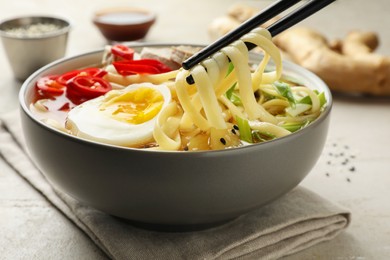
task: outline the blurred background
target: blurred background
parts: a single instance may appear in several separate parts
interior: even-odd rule
[[[241,1],[237,0],[201,0],[191,1],[169,0],[160,1],[156,0],[126,0],[90,0],[78,1],[72,0],[64,1],[42,0],[18,0],[12,1],[0,0],[0,20],[16,16],[34,14],[40,14],[61,16],[74,22],[70,37],[68,55],[79,53],[104,46],[105,41],[91,21],[94,12],[99,9],[107,7],[126,6],[147,8],[157,13],[157,21],[144,41],[154,42],[167,42],[200,43],[205,44],[211,41],[206,30],[214,18],[226,14],[229,7],[236,3],[240,3],[258,8],[265,7],[274,1],[270,0]],[[374,14],[390,7],[390,3],[385,0],[368,1],[364,0],[338,0],[328,7],[301,23],[310,26],[323,32],[330,37],[342,37],[349,31],[353,29],[370,30],[380,32],[387,30],[390,18],[382,16],[370,16],[370,20],[366,19],[368,13]],[[380,49],[390,51],[390,39],[383,37]],[[355,25],[351,26],[350,20],[354,20]],[[45,6],[44,13],[41,6]],[[1,52],[1,61],[4,54]]]

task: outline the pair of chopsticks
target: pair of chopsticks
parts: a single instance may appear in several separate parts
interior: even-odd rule
[[[261,12],[240,25],[239,27],[222,37],[210,45],[206,47],[183,62],[182,67],[187,70],[190,69],[224,47],[237,40],[254,29],[268,21],[299,2],[302,0],[279,0],[265,9]],[[278,34],[294,25],[320,10],[336,0],[311,0],[277,21],[268,27],[267,28],[273,37]],[[255,47],[255,46],[249,43],[245,43],[249,50]],[[193,80],[192,77],[186,80],[188,83],[192,84]]]

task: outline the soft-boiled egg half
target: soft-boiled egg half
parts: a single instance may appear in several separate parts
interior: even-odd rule
[[[157,117],[164,107],[170,103],[171,99],[171,93],[169,89],[166,85],[156,85],[149,83],[141,83],[132,85],[120,90],[112,90],[104,95],[88,101],[72,109],[68,114],[66,126],[72,134],[87,139],[104,143],[122,146],[138,147],[153,140],[153,130]]]

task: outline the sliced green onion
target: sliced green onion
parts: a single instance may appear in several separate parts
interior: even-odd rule
[[[255,142],[263,142],[271,140],[276,138],[276,136],[270,133],[266,132],[261,132],[257,130],[256,130],[252,132],[253,140],[254,138]]]
[[[291,132],[295,132],[305,127],[310,124],[311,121],[309,120],[307,120],[301,123],[288,123],[281,125],[282,127]]]
[[[240,139],[244,141],[249,143],[253,143],[252,132],[248,120],[242,118],[237,116],[236,119],[237,125],[239,129],[240,137]]]
[[[286,98],[292,107],[295,106],[296,102],[296,101],[291,90],[291,87],[286,83],[278,81],[277,81],[272,84],[276,87],[276,88],[279,93],[282,97]]]
[[[320,103],[320,107],[324,106],[326,103],[326,98],[324,92],[319,93],[317,90],[314,90],[314,91],[317,95],[319,99]],[[312,102],[310,96],[306,96],[301,99],[297,101],[297,103],[302,104],[310,104],[311,106]]]
[[[325,95],[324,91],[323,93],[322,91],[319,95],[318,93],[318,97],[320,101],[320,107],[323,107],[327,102]]]
[[[242,105],[241,99],[240,98],[235,92],[236,83],[225,93],[226,96],[234,105],[238,106]]]
[[[240,97],[234,92],[237,83],[234,83],[232,87],[229,88],[225,94],[228,99],[235,105],[238,106],[242,105],[242,103]],[[228,69],[226,76],[230,74],[234,69],[234,65],[230,61]]]
[[[295,117],[300,114],[309,110],[310,108],[311,110],[312,105],[308,104],[297,103],[294,107],[290,107],[286,108],[286,113],[293,117]]]
[[[234,69],[234,67],[233,63],[230,62],[229,65],[226,76],[230,74]]]
[[[311,97],[308,95],[306,96],[301,99],[297,101],[297,103],[304,104],[310,104],[311,106],[312,102]]]

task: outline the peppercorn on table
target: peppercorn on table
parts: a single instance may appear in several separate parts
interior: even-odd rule
[[[321,196],[350,210],[352,214],[352,222],[349,228],[330,242],[324,242],[292,255],[287,259],[387,259],[390,255],[390,204],[387,200],[390,196],[390,97],[366,97],[344,94],[335,94],[330,129],[327,142],[322,155],[315,167],[301,185],[313,191]],[[92,22],[92,14],[99,8],[117,6],[135,6],[149,9],[157,12],[157,21],[142,41],[158,43],[181,43],[206,44],[210,42],[208,28],[214,18],[224,15],[230,6],[237,3],[247,4],[259,8],[266,6],[273,1],[249,1],[227,0],[209,1],[203,0],[183,2],[179,0],[157,1],[121,1],[86,0],[80,8],[80,2],[73,0],[65,1],[23,0],[6,2],[1,0],[0,19],[10,18],[23,15],[44,14],[63,17],[71,21],[71,28],[66,56],[69,56],[101,48],[107,43]],[[106,255],[77,227],[39,193],[28,184],[4,158],[0,158],[0,259],[107,259]],[[301,23],[323,33],[330,38],[340,38],[350,31],[356,29],[378,32],[380,39],[379,54],[390,57],[390,19],[387,13],[390,7],[390,2],[383,0],[373,2],[362,0],[340,0]],[[18,108],[17,96],[21,83],[14,78],[3,48],[0,48],[0,112],[5,113]]]

